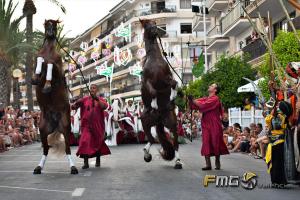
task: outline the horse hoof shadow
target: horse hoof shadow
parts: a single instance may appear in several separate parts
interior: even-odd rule
[[[42,168],[39,166],[37,166],[34,170],[33,174],[41,174]]]
[[[148,163],[149,161],[150,163],[152,159],[152,155],[151,154],[147,154],[145,155],[144,156],[144,161]]]
[[[78,174],[78,171],[76,167],[74,166],[72,166],[71,169],[71,174],[76,175],[74,174]]]

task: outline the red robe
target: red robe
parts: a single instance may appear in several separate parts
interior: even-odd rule
[[[99,155],[101,156],[110,154],[110,151],[108,147],[105,142],[105,130],[104,113],[104,109],[102,109],[98,103],[94,99],[94,107],[93,104],[92,97],[86,96],[75,103],[71,108],[75,110],[81,107],[81,134],[79,143],[79,147],[77,152],[77,156],[83,157],[87,157],[91,158]],[[106,102],[102,97],[98,97],[99,101],[100,101],[108,106]]]
[[[223,134],[221,121],[222,109],[221,103],[218,96],[210,96],[212,97],[207,97],[196,99],[197,105],[193,104],[191,107],[198,110],[203,114],[201,122],[202,130],[202,143],[201,156],[215,156],[229,154],[228,150],[224,142],[223,138]]]

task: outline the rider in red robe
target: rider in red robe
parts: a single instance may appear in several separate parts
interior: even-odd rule
[[[110,154],[110,151],[108,147],[105,142],[105,132],[104,111],[108,105],[104,99],[100,97],[96,97],[98,89],[94,84],[90,86],[90,91],[92,96],[88,96],[84,97],[76,102],[76,103],[72,105],[72,109],[77,110],[75,109],[81,108],[81,135],[79,143],[79,147],[77,152],[77,156],[84,158],[84,164],[82,168],[85,169],[89,168],[88,159],[96,156],[96,167],[100,167],[100,156],[102,156]]]
[[[218,96],[219,88],[217,84],[213,84],[208,88],[209,96],[207,97],[201,98],[194,100],[190,99],[190,105],[192,109],[196,109],[200,111],[203,115],[201,120],[202,132],[202,144],[201,155],[205,157],[206,163],[206,167],[202,168],[202,170],[211,170],[211,164],[210,157],[215,155],[216,159],[215,165],[217,170],[219,170],[221,166],[220,161],[220,155],[229,154],[228,150],[224,142],[223,138],[223,134],[221,121],[221,117],[223,112],[221,103]]]

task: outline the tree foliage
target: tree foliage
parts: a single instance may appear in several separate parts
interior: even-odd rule
[[[246,96],[250,95],[246,93],[238,93],[237,88],[248,83],[248,82],[242,78],[246,77],[253,80],[255,79],[255,70],[251,68],[251,67],[246,61],[246,59],[239,57],[228,57],[222,56],[219,60],[215,65],[214,70],[208,72],[204,74],[201,78],[190,83],[186,91],[187,95],[192,95],[195,97],[199,97],[206,96],[208,87],[210,85],[213,83],[217,83],[221,88],[219,96],[225,108],[231,107],[242,106],[243,100]]]
[[[279,33],[275,39],[272,45],[272,48],[280,64],[280,69],[275,69],[275,73],[278,77],[279,73],[282,73],[286,66],[289,62],[299,62],[300,60],[300,46],[298,41],[295,35],[291,32],[287,32],[279,31]],[[271,54],[267,53],[264,59],[264,63],[259,67],[259,72],[260,76],[265,78],[265,80],[260,82],[259,86],[261,89],[265,98],[267,99],[270,97],[270,93],[268,87],[268,83],[270,79],[270,74],[272,67],[270,67],[270,55]],[[300,36],[300,31],[298,31],[298,35]]]

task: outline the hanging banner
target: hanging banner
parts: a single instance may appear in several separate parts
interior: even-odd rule
[[[91,54],[91,59],[92,59],[96,62],[98,59],[100,55],[98,51],[93,51]]]
[[[72,73],[73,72],[76,70],[76,66],[72,60],[71,63],[68,64],[68,71]]]
[[[130,24],[125,27],[122,21],[121,25],[116,28],[115,32],[115,36],[120,37],[126,38],[125,39],[126,42],[131,42],[131,24]]]
[[[146,51],[145,48],[139,48],[137,51],[136,55],[138,59],[142,60],[146,55]]]
[[[141,77],[143,69],[142,68],[140,64],[140,62],[137,62],[136,64],[130,67],[129,68],[130,74],[136,76],[140,77],[139,78],[140,83],[141,81]]]
[[[77,62],[78,60],[79,64],[83,65],[82,66],[87,62],[87,58],[85,57],[85,53],[83,52],[82,51],[80,57],[79,55]]]
[[[110,49],[102,49],[102,54],[107,57],[111,55],[112,54]]]
[[[86,42],[82,42],[80,45],[81,50],[85,52],[87,51],[88,47],[88,43]]]
[[[98,66],[95,67],[96,71],[97,69],[97,74],[105,76],[107,80],[113,76],[113,72],[114,64],[113,62],[112,66],[107,66],[108,64],[106,60],[102,65]]]
[[[125,66],[130,62],[132,61],[132,57],[133,57],[130,49],[128,47],[127,50],[121,50],[117,47],[115,47],[114,52],[114,60],[115,64],[119,66],[121,65]]]

